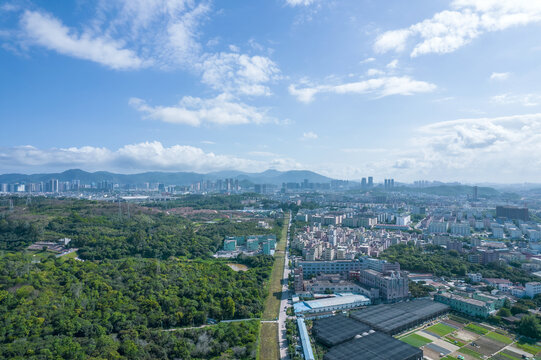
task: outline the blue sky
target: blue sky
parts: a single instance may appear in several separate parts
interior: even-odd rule
[[[347,1],[301,0],[215,1],[176,0],[0,1],[0,171],[29,173],[77,168],[130,173],[149,170],[206,172],[228,169],[247,171],[307,169],[338,178],[359,179],[364,176],[393,177],[399,181],[432,180],[475,182],[540,182],[541,166],[541,0],[426,0],[396,1],[356,0]]]

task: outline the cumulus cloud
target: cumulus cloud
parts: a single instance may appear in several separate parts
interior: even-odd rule
[[[318,139],[318,135],[315,133],[311,131],[307,132],[304,132],[302,138],[304,140],[313,140]]]
[[[31,46],[41,46],[64,55],[95,62],[114,69],[135,69],[151,65],[162,68],[190,66],[200,57],[201,47],[198,41],[198,27],[210,9],[209,4],[190,1],[166,0],[144,1],[118,0],[100,0],[97,4],[87,23],[81,22],[80,29],[66,27],[58,18],[42,11],[24,11],[20,18],[20,29],[18,39],[24,48]]]
[[[504,80],[508,79],[511,74],[508,72],[503,72],[499,73],[497,72],[493,72],[490,77],[490,80]]]
[[[391,51],[402,52],[410,43],[414,46],[410,54],[413,57],[431,53],[443,54],[452,52],[469,43],[474,39],[486,32],[500,31],[514,26],[518,26],[541,22],[541,5],[540,1],[522,0],[509,1],[493,0],[454,0],[451,4],[451,10],[445,10],[436,14],[431,18],[412,25],[407,28],[384,32],[375,39],[374,50],[380,53]]]
[[[371,57],[365,59],[361,61],[360,60],[360,64],[364,64],[372,62],[376,60],[375,58]]]
[[[247,95],[270,95],[270,90],[266,84],[277,78],[279,72],[279,68],[273,61],[266,57],[262,56],[250,56],[245,54],[233,53],[219,53],[207,56],[200,66],[202,73],[202,81],[217,90],[232,93]]]
[[[507,94],[502,94],[494,96],[491,99],[493,103],[504,104],[504,105],[511,104],[517,104],[528,107],[537,106],[541,105],[541,94],[511,94],[505,93]]]
[[[78,167],[90,170],[107,170],[129,172],[156,170],[157,171],[188,171],[207,172],[233,169],[243,171],[261,171],[271,168],[281,170],[300,168],[300,164],[291,159],[277,158],[271,158],[264,161],[247,159],[234,156],[216,154],[212,152],[207,152],[197,147],[182,145],[175,145],[168,147],[157,141],[126,145],[116,150],[89,146],[81,147],[42,149],[31,146],[23,146],[7,148],[0,148],[0,166],[4,169],[9,169],[13,171],[45,169],[49,171],[53,169],[62,170],[72,167]]]
[[[182,98],[178,104],[174,106],[150,106],[144,100],[137,98],[130,99],[129,103],[138,111],[142,113],[147,118],[164,122],[194,126],[200,126],[201,124],[234,125],[254,123],[259,124],[275,120],[266,115],[265,111],[237,101],[229,94],[221,94],[214,98],[206,99],[188,96]]]
[[[307,103],[312,102],[316,94],[321,93],[350,94],[373,94],[379,97],[383,97],[393,95],[412,95],[416,93],[425,93],[435,91],[436,85],[427,82],[415,80],[407,76],[400,77],[384,77],[376,78],[355,82],[346,83],[335,85],[311,85],[307,84],[299,86],[291,84],[288,89],[290,94],[296,97],[299,101]]]
[[[408,156],[415,160],[415,171],[429,173],[436,177],[457,179],[457,174],[462,180],[467,179],[471,181],[493,181],[496,173],[499,181],[532,181],[540,175],[538,170],[541,162],[534,154],[541,152],[541,113],[491,118],[461,119],[434,123],[418,129],[418,134],[412,142],[413,149],[419,149],[416,157]]]
[[[95,62],[113,69],[129,70],[151,67],[168,70],[178,68],[187,69],[201,76],[201,81],[216,90],[233,94],[257,96],[271,94],[269,84],[278,79],[280,71],[278,65],[266,56],[243,54],[237,46],[229,45],[229,52],[212,53],[204,52],[199,41],[199,28],[210,12],[210,2],[186,0],[155,0],[151,1],[119,0],[98,0],[96,5],[88,5],[94,12],[88,10],[88,20],[82,20],[74,27],[67,27],[59,18],[40,10],[16,11],[14,16],[19,16],[19,29],[8,32],[0,31],[0,37],[8,39],[3,46],[19,52],[35,47],[42,47],[63,55]],[[260,51],[265,51],[255,41],[251,41],[252,46]]]
[[[386,65],[387,68],[392,69],[396,69],[398,66],[398,61],[399,60],[395,59],[393,60]]]
[[[316,1],[314,0],[286,0],[286,3],[290,6],[306,6],[310,5]]]
[[[95,36],[90,33],[86,32],[79,34],[75,31],[65,26],[57,19],[50,15],[33,11],[25,11],[21,19],[21,26],[24,32],[26,38],[29,43],[43,46],[62,54],[96,62],[114,69],[130,69],[139,68],[145,65],[145,61],[137,56],[135,52],[125,48],[122,43],[111,39],[105,36]]]

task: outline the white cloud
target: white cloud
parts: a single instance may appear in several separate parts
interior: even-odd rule
[[[446,178],[450,180],[489,181],[494,181],[494,176],[498,177],[498,181],[532,181],[540,176],[539,168],[541,161],[533,155],[541,152],[541,113],[492,118],[462,119],[434,123],[418,129],[418,134],[412,142],[412,149],[418,149],[416,155],[407,157],[415,159],[415,168],[411,171],[423,172],[437,178]]]
[[[150,106],[144,100],[136,98],[132,98],[129,103],[137,110],[143,113],[148,118],[169,123],[190,125],[191,126],[199,126],[204,123],[223,125],[235,125],[253,123],[258,124],[274,120],[267,116],[265,111],[236,101],[231,95],[226,94],[222,94],[214,98],[205,99],[187,96],[182,98],[178,105],[172,106]]]
[[[496,95],[491,98],[492,102],[500,104],[517,104],[530,107],[535,106],[541,105],[541,94],[502,94],[500,95]]]
[[[396,69],[398,66],[398,61],[399,60],[395,59],[393,60],[386,65],[387,68],[392,69]]]
[[[307,103],[312,102],[316,94],[321,93],[350,94],[373,94],[379,97],[383,97],[393,95],[412,95],[416,93],[425,93],[435,91],[436,85],[427,82],[415,80],[407,76],[401,77],[383,77],[336,85],[306,85],[300,89],[297,85],[290,85],[289,90],[290,94],[296,97],[299,101]]]
[[[410,42],[415,44],[411,53],[412,57],[430,53],[437,53],[441,54],[452,52],[465,45],[484,33],[502,30],[515,26],[525,25],[541,21],[541,2],[529,0],[504,1],[500,0],[454,0],[451,4],[452,10],[447,10],[437,13],[431,18],[412,25],[408,28],[389,31],[385,32],[378,36],[374,44],[374,50],[379,53],[390,51],[403,51]]]
[[[304,140],[313,140],[318,139],[318,135],[315,133],[311,131],[307,132],[304,132],[302,138]]]
[[[132,51],[124,48],[122,43],[103,36],[94,36],[87,32],[79,34],[63,25],[60,21],[50,15],[32,11],[25,11],[21,19],[21,26],[28,41],[34,44],[40,45],[62,54],[96,62],[114,69],[130,69],[139,68],[145,65],[145,61],[140,58]]]
[[[367,58],[361,61],[360,60],[360,64],[363,64],[372,62],[376,60],[375,58],[371,57],[369,58]]]
[[[20,19],[20,33],[17,38],[20,42],[23,49],[31,45],[44,47],[64,55],[96,62],[114,69],[135,69],[151,65],[156,67],[165,68],[184,66],[192,66],[200,57],[201,47],[198,41],[198,27],[211,8],[206,2],[198,3],[193,1],[177,0],[156,0],[150,1],[128,0],[102,0],[97,3],[95,14],[90,14],[90,20],[85,23],[80,23],[78,28],[69,28],[58,19],[49,14],[39,11],[24,11]]]
[[[496,72],[493,72],[490,77],[490,80],[504,80],[508,79],[511,74],[508,72],[504,72],[500,73]]]
[[[374,45],[375,52],[382,53],[392,50],[396,51],[400,51],[404,50],[406,41],[411,34],[410,30],[396,30],[392,31],[388,31],[378,36]]]
[[[139,0],[100,0],[96,17],[91,24],[97,31],[123,39],[133,47],[135,51],[152,59],[155,66],[166,68],[188,65],[190,66],[197,61],[200,55],[201,47],[198,41],[199,36],[198,31],[199,26],[211,9],[207,2],[200,2],[181,0],[155,0],[151,1]]]
[[[283,158],[271,158],[264,161],[252,160],[235,156],[216,154],[212,152],[206,152],[197,147],[181,145],[175,145],[168,147],[157,141],[126,145],[116,150],[89,146],[82,147],[41,149],[31,146],[23,146],[8,148],[0,148],[0,167],[14,171],[64,170],[71,167],[83,168],[89,170],[104,170],[128,172],[145,171],[188,171],[207,172],[223,170],[262,171],[271,168],[282,170],[301,168],[300,164],[291,159]]]
[[[383,71],[378,69],[370,68],[372,69],[368,69],[366,73],[367,76],[374,76],[383,75],[386,73]]]
[[[314,0],[286,0],[286,3],[290,6],[306,6],[310,5],[316,1]]]
[[[233,93],[247,95],[270,95],[270,90],[266,84],[277,78],[279,71],[278,67],[273,61],[266,57],[262,56],[249,56],[245,54],[231,53],[220,53],[209,55],[200,66],[202,73],[202,81],[217,90]]]

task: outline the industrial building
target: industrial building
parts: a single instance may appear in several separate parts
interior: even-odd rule
[[[351,318],[349,318],[343,315],[338,315],[316,320],[315,319],[312,331],[317,341],[328,347],[331,347],[352,339],[357,335],[369,332],[371,329],[369,326]]]
[[[301,302],[294,304],[294,311],[296,315],[305,314],[313,314],[330,312],[356,308],[362,306],[370,305],[370,299],[362,295],[346,294],[338,294],[334,297]]]
[[[359,359],[378,360],[382,359],[405,360],[418,360],[422,359],[423,354],[421,350],[380,332],[373,330],[370,326],[352,318],[344,315],[337,315],[331,317],[315,320],[313,325],[312,332],[317,342],[331,349],[324,355],[324,360],[342,360]]]
[[[487,318],[490,314],[490,313],[495,311],[495,306],[496,302],[491,299],[489,301],[485,301],[480,298],[475,299],[464,296],[458,294],[448,293],[441,293],[436,295],[435,293],[434,300],[441,303],[449,305],[453,310],[467,314],[471,316],[478,317]]]
[[[303,275],[305,278],[311,275],[324,274],[346,274],[352,271],[360,271],[362,266],[361,262],[358,260],[347,260],[345,261],[300,261],[297,263],[297,267],[302,267]]]
[[[372,333],[357,335],[354,339],[331,348],[324,356],[324,360],[415,360],[423,360],[423,350],[412,346],[383,333],[379,332],[372,332]]]
[[[297,318],[297,322],[303,353],[304,359],[307,360],[315,360],[310,341],[307,329],[303,318]]]
[[[383,304],[370,307],[357,311],[351,313],[350,317],[368,325],[374,329],[390,335],[394,335],[418,326],[426,322],[434,319],[450,311],[450,306],[430,300],[422,299],[391,304]]]

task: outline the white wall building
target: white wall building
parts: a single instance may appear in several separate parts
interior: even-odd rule
[[[541,282],[527,282],[525,286],[525,292],[528,297],[532,298],[536,295],[541,293]]]

